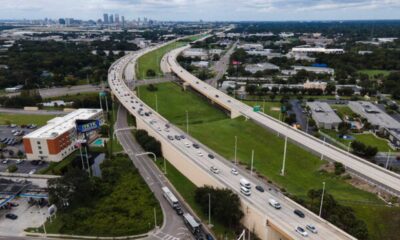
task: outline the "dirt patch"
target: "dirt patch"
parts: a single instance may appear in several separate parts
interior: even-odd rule
[[[329,173],[334,173],[335,171],[335,167],[333,163],[331,162],[329,162],[321,166],[319,170],[325,171]]]
[[[393,200],[393,196],[384,191],[383,191],[375,185],[370,184],[361,179],[360,179],[356,177],[352,177],[352,178],[347,180],[348,183],[357,188],[363,190],[377,195],[383,200],[387,202],[391,202]]]

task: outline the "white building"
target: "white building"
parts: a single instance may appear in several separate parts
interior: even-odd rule
[[[277,66],[273,64],[265,62],[265,63],[252,64],[248,64],[245,66],[245,70],[254,74],[255,73],[259,71],[272,70],[280,70],[279,66]]]
[[[295,53],[316,53],[333,54],[343,54],[345,51],[342,49],[328,49],[321,47],[294,47],[293,49],[292,47],[292,52]]]
[[[191,62],[191,66],[192,65],[199,68],[208,68],[209,64],[209,62],[207,61],[198,61],[196,62]]]
[[[259,51],[264,49],[263,45],[261,44],[241,44],[243,45],[239,45],[238,48],[246,50],[246,51],[251,50],[257,50]]]
[[[333,68],[325,67],[321,67],[303,66],[293,66],[293,70],[295,70],[297,72],[301,70],[304,70],[308,72],[313,72],[317,74],[325,74],[334,75],[335,72]]]
[[[195,58],[197,57],[201,59],[202,60],[207,60],[208,58],[208,52],[201,48],[191,48],[184,51],[183,51],[182,55],[185,57]]]
[[[330,129],[336,129],[338,126],[342,121],[332,108],[331,108],[329,104],[325,102],[320,102],[316,101],[318,102],[307,102],[307,106],[309,107],[311,111],[311,115],[313,119],[316,123],[319,128]]]
[[[41,160],[55,162],[59,162],[76,150],[76,144],[78,139],[83,139],[83,136],[79,136],[76,129],[76,120],[99,120],[102,125],[103,121],[103,111],[100,109],[78,109],[64,116],[54,118],[48,121],[46,125],[24,136],[23,141],[25,152],[28,160]],[[95,132],[87,134],[90,141],[96,136]]]

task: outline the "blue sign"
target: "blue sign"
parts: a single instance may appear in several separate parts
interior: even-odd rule
[[[328,65],[323,63],[316,63],[311,65],[314,67],[328,67]]]
[[[96,130],[100,128],[100,121],[98,120],[76,120],[76,128],[78,133],[83,133],[90,132]]]

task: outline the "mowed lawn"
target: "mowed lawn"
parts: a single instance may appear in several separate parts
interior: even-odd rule
[[[47,121],[57,116],[55,115],[47,115],[19,114],[10,114],[0,113],[0,125],[5,125],[10,123],[20,125],[35,124],[39,126],[43,126],[43,125],[47,124]]]
[[[148,53],[142,56],[138,59],[137,70],[136,74],[139,79],[144,79],[146,78],[146,74],[149,69],[154,70],[156,74],[156,76],[161,76],[162,74],[160,66],[160,62],[163,56],[168,52],[176,48],[182,47],[183,46],[187,44],[186,42],[182,42],[178,41],[180,42],[174,42],[170,44],[156,50]]]
[[[279,173],[282,166],[284,140],[267,131],[251,121],[240,118],[232,120],[196,94],[189,92],[182,92],[180,87],[171,83],[156,85],[159,91],[153,92],[147,92],[144,86],[141,90],[141,98],[152,107],[155,107],[155,92],[158,97],[158,104],[159,112],[170,121],[178,125],[181,129],[186,130],[184,110],[196,106],[193,111],[198,110],[190,118],[190,134],[197,139],[229,160],[234,160],[234,137],[238,136],[238,150],[237,157],[241,163],[249,165],[251,157],[251,149],[255,150],[254,166],[256,170],[290,193],[305,198],[308,190],[313,188],[320,189],[324,180],[326,184],[326,191],[344,204],[364,208],[362,212],[357,210],[357,215],[367,223],[370,232],[376,232],[378,227],[370,221],[374,217],[374,221],[388,221],[384,218],[387,209],[393,210],[392,216],[400,216],[400,209],[383,207],[369,208],[370,204],[383,205],[382,201],[373,194],[357,189],[334,175],[320,172],[321,166],[326,163],[310,153],[293,144],[288,144],[286,167],[286,176],[282,177]],[[385,235],[373,235],[373,239],[385,239],[381,236],[388,236],[398,231],[396,227],[387,226]]]
[[[382,70],[368,69],[362,69],[364,70],[360,70],[359,73],[367,74],[370,78],[374,78],[375,76],[380,75],[386,76],[390,74],[390,71],[386,70]]]
[[[279,119],[280,114],[280,110],[281,104],[279,101],[272,102],[268,101],[241,101],[248,105],[252,107],[257,106],[261,106],[261,112],[263,108],[264,112],[264,113],[269,115],[277,119]]]

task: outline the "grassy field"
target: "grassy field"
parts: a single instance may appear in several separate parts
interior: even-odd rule
[[[357,115],[346,105],[331,105],[332,109],[336,110],[337,114],[343,119],[346,115],[350,117]]]
[[[367,206],[362,203],[382,205],[382,201],[373,194],[357,189],[334,175],[318,171],[325,162],[293,144],[288,145],[286,176],[282,177],[279,173],[281,168],[283,152],[283,139],[265,130],[251,121],[247,121],[242,118],[231,120],[221,112],[205,102],[203,98],[189,92],[181,92],[180,87],[170,83],[158,85],[158,96],[165,96],[162,100],[158,97],[159,104],[159,110],[161,114],[184,130],[186,129],[184,122],[184,109],[191,109],[197,105],[196,113],[191,116],[190,134],[197,139],[226,158],[232,160],[234,156],[234,137],[238,136],[238,151],[237,156],[241,163],[248,165],[251,157],[251,149],[255,149],[255,156],[254,165],[256,170],[292,194],[302,197],[306,196],[308,190],[314,188],[321,188],[322,182],[326,181],[327,191],[339,201],[351,206],[350,201],[357,201],[359,206]],[[142,99],[154,108],[155,92],[149,92],[144,88],[140,90]],[[380,209],[367,208],[360,217],[367,221],[371,220],[363,216],[381,216]],[[368,222],[369,229],[372,233],[376,230],[374,225]],[[396,216],[400,214],[400,209],[393,209]],[[390,229],[387,231],[397,231],[397,229]],[[379,220],[385,222],[384,218]]]
[[[57,116],[55,115],[40,115],[14,114],[10,114],[0,113],[0,125],[5,125],[9,123],[20,125],[35,124],[39,126],[42,126],[46,124],[48,120],[52,119],[53,118]]]
[[[257,106],[257,105],[264,109],[264,113],[265,113],[277,119],[279,119],[280,114],[280,110],[281,104],[279,101],[274,102],[264,101],[241,101],[252,107]],[[278,109],[278,111],[275,110]]]
[[[367,74],[370,78],[375,78],[373,77],[377,75],[381,75],[385,76],[389,75],[390,71],[386,70],[379,70],[367,69],[363,69],[365,70],[360,70],[359,73]]]
[[[151,69],[155,71],[156,75],[157,76],[161,76],[162,74],[160,67],[160,62],[162,58],[165,54],[173,49],[186,45],[188,43],[182,42],[174,42],[170,44],[151,52],[144,55],[138,59],[137,69],[136,73],[138,78],[141,79],[145,79],[146,77],[146,72]]]

